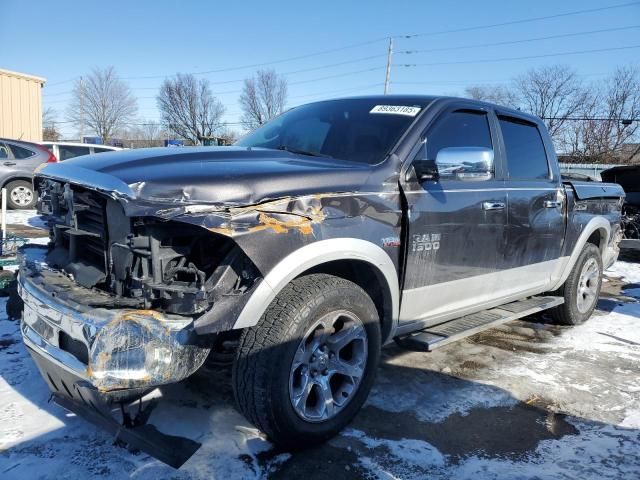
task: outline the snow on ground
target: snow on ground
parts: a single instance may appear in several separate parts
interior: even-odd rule
[[[619,262],[609,271],[607,286],[594,316],[586,324],[572,328],[551,325],[545,315],[510,323],[429,353],[406,352],[393,345],[385,348],[376,384],[367,404],[349,428],[327,444],[308,451],[296,453],[277,451],[234,409],[229,368],[211,369],[185,382],[160,389],[161,405],[152,413],[150,422],[166,433],[191,437],[204,445],[180,470],[174,470],[143,453],[134,453],[113,445],[110,436],[48,401],[49,391],[21,342],[17,324],[6,319],[4,301],[0,298],[0,478],[131,478],[135,479],[284,478],[454,478],[640,478],[640,264]],[[35,218],[18,211],[11,222],[40,226]]]
[[[46,229],[46,223],[40,216],[36,215],[35,210],[7,210],[7,218],[6,220],[7,224],[14,224],[30,226],[36,228]],[[46,237],[46,231],[45,234]]]

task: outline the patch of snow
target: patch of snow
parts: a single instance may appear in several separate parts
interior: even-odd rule
[[[618,261],[608,269],[605,273],[608,276],[615,278],[619,278],[629,283],[640,283],[640,269],[638,264],[628,262]]]
[[[625,417],[621,423],[620,421],[620,426],[630,428],[640,429],[640,409],[632,410],[628,411]]]
[[[6,220],[8,224],[17,224],[29,226],[36,228],[40,228],[44,230],[46,235],[47,226],[45,220],[41,216],[37,215],[36,210],[7,210],[7,220]]]
[[[534,478],[543,479],[572,478],[636,478],[640,469],[640,458],[637,454],[638,432],[607,425],[596,424],[573,419],[572,423],[579,429],[580,435],[568,435],[558,440],[543,440],[535,450],[519,458],[491,457],[478,454],[464,457],[444,456],[426,441],[410,440],[393,441],[368,438],[363,432],[347,432],[361,441],[370,452],[364,452],[359,459],[360,464],[373,478],[386,479],[420,479],[424,478],[437,479],[524,479]]]
[[[389,440],[369,437],[366,433],[355,429],[349,429],[342,433],[343,436],[357,439],[370,450],[382,447],[388,450],[390,454],[394,459],[411,464],[423,465],[427,464],[433,467],[441,467],[445,465],[445,456],[430,444],[424,441],[413,439]]]
[[[477,478],[546,478],[550,479],[565,478],[636,478],[640,470],[640,458],[637,454],[639,437],[637,432],[622,429],[608,425],[601,425],[574,420],[573,422],[580,431],[580,435],[568,435],[559,440],[548,440],[541,442],[536,450],[528,457],[517,461],[482,457],[471,457],[452,469],[450,478],[460,479]]]
[[[367,403],[383,410],[392,412],[413,411],[420,420],[427,422],[440,422],[455,413],[466,414],[471,410],[478,407],[485,408],[514,405],[517,401],[506,392],[497,389],[492,386],[458,380],[454,377],[439,375],[417,375],[413,372],[407,372],[403,387],[400,391],[395,388],[391,388],[391,383],[396,383],[395,379],[380,375],[369,397]]]

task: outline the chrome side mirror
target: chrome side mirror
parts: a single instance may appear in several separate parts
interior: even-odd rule
[[[479,181],[492,179],[494,171],[494,150],[483,147],[447,147],[438,151],[436,159],[440,178],[471,181]]]

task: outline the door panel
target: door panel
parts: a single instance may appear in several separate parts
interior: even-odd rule
[[[411,192],[406,196],[409,207],[409,228],[407,260],[401,312],[401,321],[423,320],[447,311],[461,309],[488,301],[495,296],[496,286],[493,282],[478,281],[479,277],[497,273],[502,269],[504,253],[507,212],[506,208],[484,210],[484,203],[506,205],[507,198],[501,181],[482,182],[481,190],[476,182],[447,182],[446,186],[438,184],[425,186],[422,192]]]
[[[490,112],[467,108],[463,103],[447,110],[425,131],[424,148],[420,146],[412,162],[437,160],[438,152],[444,148],[469,147],[494,148],[494,171],[492,179],[482,180],[465,179],[465,170],[470,164],[439,164],[438,169],[441,176],[437,181],[418,181],[416,175],[406,177],[403,187],[408,210],[407,221],[407,250],[400,320],[405,325],[416,322],[428,324],[430,319],[441,314],[483,303],[497,295],[495,281],[480,281],[480,279],[493,278],[503,268],[507,221],[507,197],[501,174],[500,150],[495,148],[496,126]]]
[[[3,144],[4,148],[2,155],[2,171],[3,177],[7,178],[11,178],[16,176],[20,174],[23,169],[21,163],[24,162],[16,158],[13,152],[11,143],[8,142]]]
[[[549,283],[555,264],[559,259],[563,247],[565,222],[564,201],[564,191],[557,179],[553,179],[548,157],[540,130],[535,124],[514,117],[499,116],[499,123],[504,145],[508,176],[508,226],[505,262],[507,268],[515,268],[528,267],[531,272],[519,285],[524,289],[538,287],[543,287]]]
[[[508,240],[505,261],[509,269],[558,259],[562,248],[564,237],[564,224],[563,207],[550,206],[559,201],[563,204],[563,197],[558,193],[559,189],[552,186],[527,186],[525,182],[516,182],[513,186],[519,185],[520,190],[509,190],[508,195]]]

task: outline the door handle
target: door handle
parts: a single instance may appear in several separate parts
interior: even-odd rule
[[[545,200],[543,203],[544,208],[557,208],[562,206],[562,202],[561,201],[553,200]]]
[[[482,209],[486,211],[489,210],[500,210],[505,208],[505,203],[501,202],[483,202],[482,205]]]
[[[17,164],[14,162],[7,161],[2,163],[4,164],[2,165],[9,166],[14,166]]]

